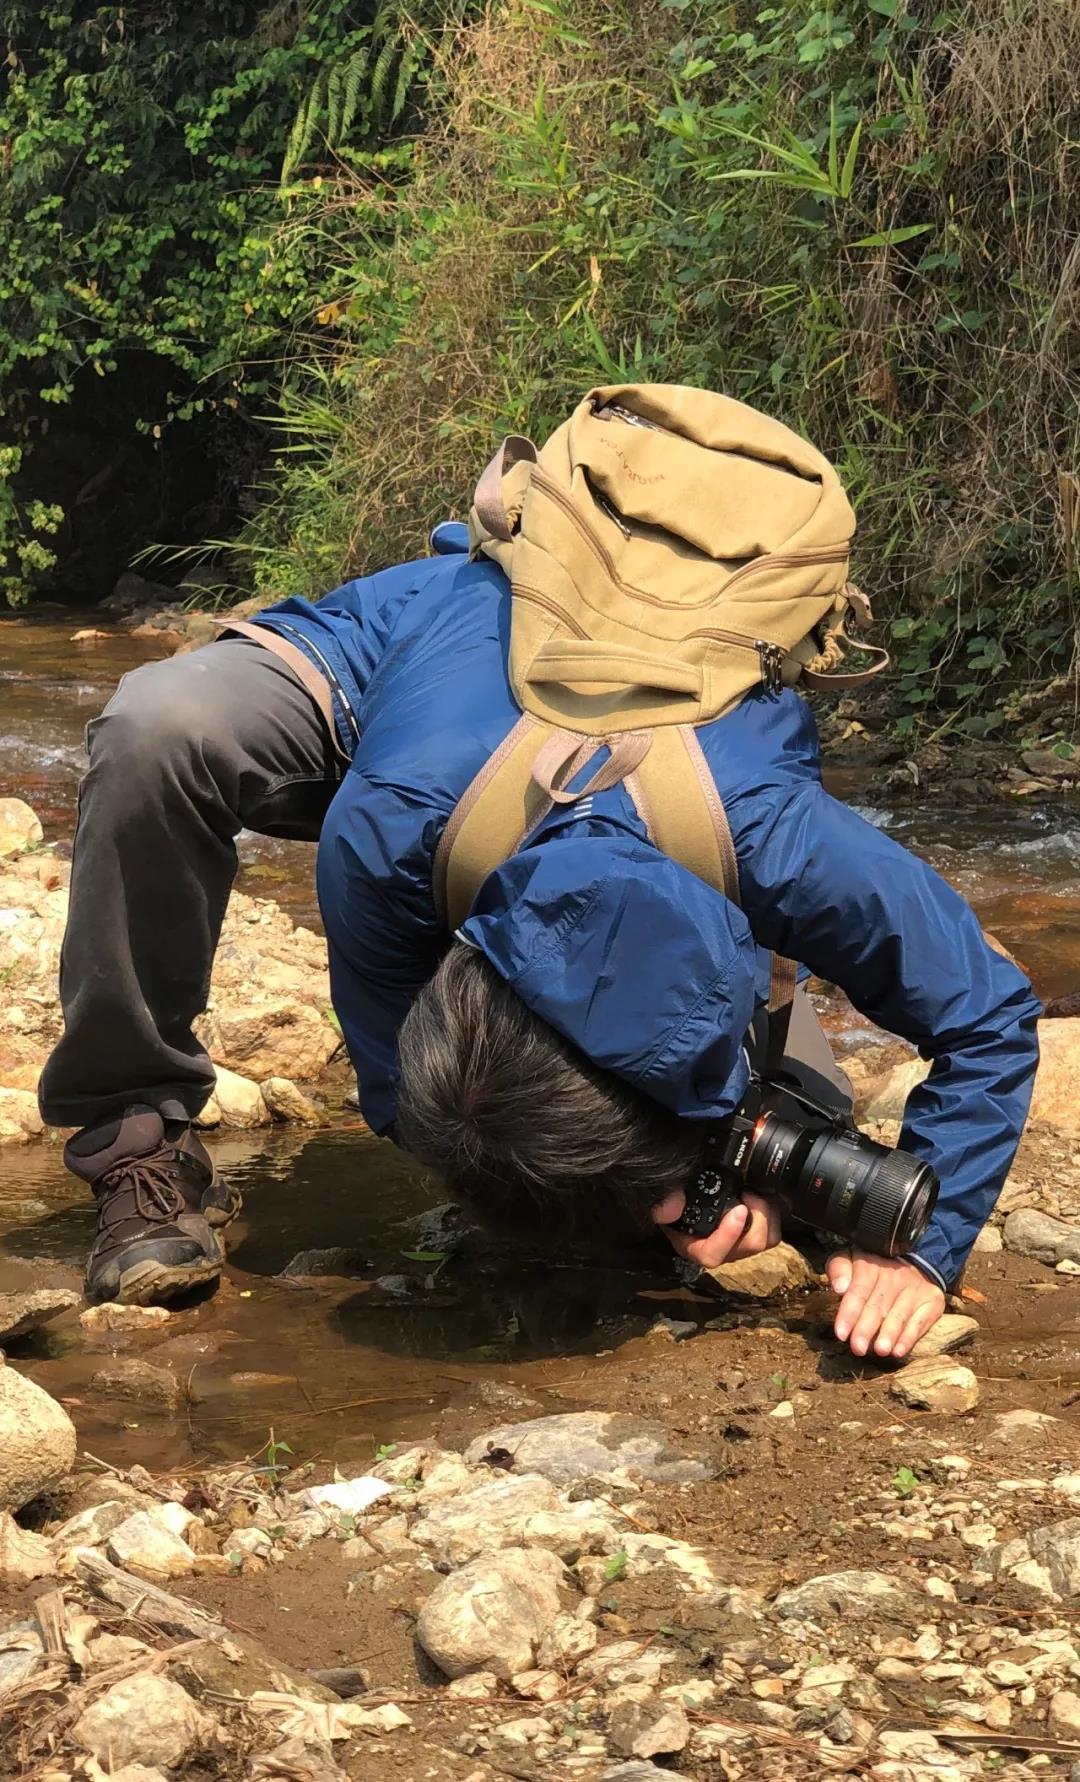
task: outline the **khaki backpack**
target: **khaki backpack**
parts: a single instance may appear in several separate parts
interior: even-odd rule
[[[470,544],[502,566],[512,586],[510,680],[523,716],[466,791],[447,824],[436,858],[435,897],[452,930],[463,921],[485,876],[520,847],[550,810],[624,781],[653,844],[738,903],[738,875],[731,831],[694,729],[728,712],[755,685],[831,690],[862,685],[888,663],[881,649],[871,669],[834,674],[847,649],[846,619],[868,620],[868,602],[847,580],[854,516],[833,466],[786,426],[737,401],[705,390],[657,384],[608,387],[592,391],[538,453],[527,439],[508,438],[480,478],[470,516]],[[780,961],[769,1006],[789,1005],[794,969]],[[603,748],[608,758],[575,793],[565,789]]]

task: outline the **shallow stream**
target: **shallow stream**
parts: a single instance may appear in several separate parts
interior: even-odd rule
[[[605,1269],[489,1253],[470,1264],[441,1262],[442,1238],[410,1223],[437,1199],[437,1192],[390,1146],[348,1127],[348,1115],[330,1134],[232,1133],[214,1140],[218,1161],[243,1183],[246,1211],[230,1236],[230,1274],[216,1297],[186,1311],[150,1346],[106,1339],[87,1345],[72,1313],[34,1338],[23,1357],[43,1384],[75,1406],[85,1447],[105,1461],[174,1466],[256,1452],[272,1433],[301,1456],[364,1462],[379,1442],[431,1429],[432,1414],[480,1386],[496,1420],[531,1401],[552,1409],[605,1351],[641,1335],[659,1315],[705,1320],[724,1308],[685,1298],[662,1252]],[[888,811],[867,782],[848,772],[834,776],[834,789],[938,867],[971,900],[985,925],[1026,964],[1044,998],[1080,990],[1080,810],[1061,801],[950,808],[940,800]],[[21,795],[39,811],[48,841],[69,847],[86,723],[101,707],[121,674],[161,652],[152,641],[118,633],[105,641],[73,645],[71,636],[87,619],[55,611],[0,621],[0,796]],[[73,1284],[92,1230],[92,1212],[51,1142],[0,1152],[0,1293],[25,1284]],[[240,888],[276,899],[297,919],[317,926],[310,848],[243,836]],[[1072,1295],[1048,1296],[1028,1324],[1029,1363],[1015,1359],[1016,1332],[1001,1331],[1001,1371],[1059,1369],[1080,1378],[1079,1326]],[[186,1401],[178,1409],[104,1392],[90,1383],[116,1349],[167,1364],[182,1382]],[[333,1246],[348,1252],[324,1280],[281,1276],[297,1252]],[[867,1036],[851,1012],[834,1004],[828,1024],[847,1047]]]

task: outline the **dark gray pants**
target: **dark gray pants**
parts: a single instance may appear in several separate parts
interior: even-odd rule
[[[316,703],[285,664],[253,641],[227,637],[199,651],[142,667],[125,676],[103,714],[88,726],[89,768],[80,789],[68,919],[59,980],[66,1030],[41,1075],[42,1116],[51,1125],[93,1126],[139,1101],[158,1107],[166,1117],[194,1117],[213,1089],[214,1069],[190,1028],[206,1005],[214,956],[237,864],[235,838],[242,828],[269,835],[316,841],[342,768]]]

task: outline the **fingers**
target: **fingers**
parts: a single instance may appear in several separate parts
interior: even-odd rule
[[[743,1204],[750,1212],[751,1218],[738,1242],[726,1259],[732,1261],[759,1254],[781,1241],[781,1222],[779,1206],[776,1202],[749,1193],[743,1196]]]
[[[840,1252],[829,1257],[826,1264],[826,1272],[832,1290],[842,1296],[847,1293],[852,1281],[853,1264],[851,1255],[847,1252]]]
[[[765,1202],[754,1197],[754,1205],[743,1205],[743,1201],[732,1207],[708,1237],[686,1237],[686,1233],[666,1228],[668,1237],[681,1256],[686,1256],[689,1262],[696,1262],[700,1269],[718,1269],[721,1262],[730,1262],[735,1255],[750,1256],[768,1247],[768,1216],[765,1211]],[[750,1242],[755,1245],[751,1252],[746,1246]]]
[[[945,1295],[918,1270],[900,1259],[869,1258],[856,1254],[851,1257],[836,1255],[826,1265],[832,1287],[842,1295],[834,1326],[838,1339],[849,1342],[854,1355],[862,1357],[872,1348],[876,1356],[903,1359],[945,1310]]]
[[[945,1295],[931,1286],[931,1297],[915,1307],[909,1316],[906,1324],[900,1335],[893,1343],[892,1354],[900,1360],[908,1355],[915,1344],[943,1314],[945,1309]]]
[[[846,1261],[850,1271],[847,1287],[840,1288],[832,1272],[832,1263],[830,1263],[830,1279],[842,1296],[834,1324],[835,1333],[840,1341],[848,1341],[863,1315],[878,1278],[878,1271],[874,1264],[863,1258],[848,1258],[831,1259],[840,1264]],[[843,1278],[843,1269],[837,1271]],[[862,1354],[866,1350],[855,1351]]]

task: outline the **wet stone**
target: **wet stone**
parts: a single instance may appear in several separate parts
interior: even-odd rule
[[[6,1345],[32,1333],[81,1301],[81,1295],[73,1290],[58,1288],[44,1288],[36,1290],[0,1294],[0,1345]]]
[[[174,1314],[164,1307],[132,1305],[109,1302],[85,1308],[80,1314],[79,1322],[86,1334],[94,1336],[115,1332],[141,1334],[155,1333],[172,1321]]]
[[[560,1486],[619,1470],[661,1483],[680,1483],[710,1478],[713,1471],[702,1462],[683,1456],[673,1446],[668,1432],[659,1424],[621,1413],[588,1411],[560,1414],[515,1424],[505,1424],[485,1433],[471,1444],[465,1455],[466,1464],[478,1465],[492,1448],[509,1452],[519,1473],[538,1474]]]
[[[701,1271],[725,1292],[757,1299],[768,1298],[807,1289],[815,1285],[817,1279],[802,1253],[789,1244],[782,1242],[757,1255]]]
[[[145,1360],[130,1358],[117,1361],[99,1370],[91,1379],[91,1390],[107,1396],[133,1398],[158,1404],[173,1410],[186,1401],[187,1396],[184,1382],[170,1369]]]
[[[311,1248],[296,1254],[280,1272],[283,1278],[335,1277],[365,1276],[371,1273],[372,1261],[356,1248],[340,1247]]]

